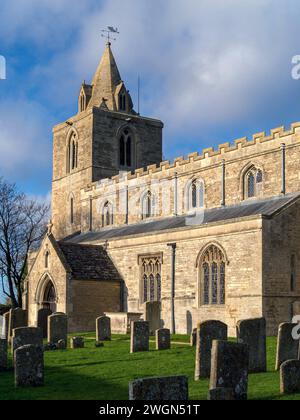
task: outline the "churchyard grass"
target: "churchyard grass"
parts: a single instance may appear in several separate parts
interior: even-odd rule
[[[172,344],[171,350],[155,351],[155,337],[151,337],[150,352],[129,354],[130,340],[129,336],[113,336],[112,342],[105,342],[103,347],[95,348],[95,334],[91,333],[81,335],[85,337],[85,349],[70,349],[45,352],[45,386],[40,388],[14,389],[14,378],[12,370],[0,374],[0,399],[90,399],[95,400],[128,399],[128,382],[137,378],[153,376],[175,375],[187,375],[189,379],[189,394],[191,399],[206,399],[208,390],[208,379],[194,382],[194,370],[195,348],[181,344]],[[268,338],[267,342],[268,350],[268,373],[249,375],[249,399],[300,399],[300,394],[285,396],[280,396],[279,389],[279,373],[274,371],[275,362],[276,338]],[[189,343],[189,336],[176,335],[172,337],[172,341]],[[11,356],[8,364],[11,366]]]

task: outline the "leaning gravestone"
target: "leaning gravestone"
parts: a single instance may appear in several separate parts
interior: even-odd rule
[[[170,330],[168,329],[159,329],[155,331],[156,337],[156,349],[159,350],[163,350],[170,349]]]
[[[131,334],[130,351],[131,353],[144,351],[148,351],[149,349],[149,323],[146,321],[133,321],[131,325]]]
[[[84,339],[81,337],[74,337],[70,339],[70,347],[73,349],[84,348]]]
[[[104,341],[110,341],[111,339],[111,321],[109,317],[103,316],[96,319],[96,340],[97,342]]]
[[[294,360],[298,359],[299,343],[299,339],[293,339],[293,329],[299,324],[287,323],[283,323],[279,325],[277,342],[276,363],[275,370],[279,370],[282,363],[288,360]]]
[[[7,368],[7,339],[0,339],[0,371],[5,371]]]
[[[281,364],[280,369],[280,392],[283,394],[296,393],[300,392],[300,360],[289,360]]]
[[[161,303],[159,302],[145,302],[145,307],[144,320],[149,322],[149,329],[150,335],[154,335],[156,330],[161,328]]]
[[[62,313],[55,313],[48,317],[48,342],[51,344],[56,344],[61,340],[63,340],[66,344],[67,342],[68,324],[68,319],[66,314]]]
[[[15,376],[15,387],[33,387],[42,386],[44,382],[44,370],[43,349],[40,347],[32,345],[26,345],[16,349],[14,356]]]
[[[227,325],[219,321],[204,321],[206,322],[199,323],[197,329],[196,357],[195,362],[195,380],[199,380],[201,378],[207,378],[210,376],[211,368],[211,352],[212,344],[213,340],[227,340],[227,332],[228,330]]]
[[[10,312],[9,317],[9,321],[8,334],[9,340],[11,340],[12,334],[13,329],[21,327],[26,327],[27,325],[27,311],[20,308],[15,308],[17,309],[12,309],[8,312]]]
[[[42,348],[43,346],[43,340],[42,331],[40,328],[34,327],[19,327],[21,328],[16,328],[13,330],[12,341],[12,351],[14,352],[16,349],[25,345],[32,345],[37,346]]]
[[[165,401],[176,400],[181,401],[188,400],[188,378],[184,376],[171,376],[169,377],[156,377],[152,378],[138,379],[129,383],[129,400],[150,400]]]
[[[42,329],[43,334],[43,338],[47,338],[48,318],[52,313],[51,309],[43,308],[38,311],[37,324],[37,326]]]
[[[195,347],[197,342],[197,328],[194,328],[192,331],[190,338],[190,346]]]
[[[249,349],[249,373],[266,372],[267,365],[266,354],[266,322],[264,318],[259,318],[255,319],[251,319],[239,321],[237,324],[237,342],[243,344],[247,344]]]
[[[235,400],[247,400],[248,376],[249,353],[247,344],[242,344],[225,341],[213,341],[212,349],[211,362],[210,389],[221,388],[232,388],[233,390]]]

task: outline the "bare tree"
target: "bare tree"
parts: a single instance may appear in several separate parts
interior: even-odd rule
[[[27,267],[27,256],[29,251],[38,247],[46,231],[46,223],[49,212],[49,205],[29,199],[25,194],[19,192],[14,184],[9,184],[0,177],[0,276],[3,292],[7,298],[9,298],[13,307],[22,307],[22,301],[23,285]]]

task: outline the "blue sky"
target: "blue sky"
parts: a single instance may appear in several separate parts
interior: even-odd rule
[[[5,56],[7,64],[7,80],[0,80],[0,174],[10,181],[14,181],[29,195],[48,198],[51,187],[51,129],[54,124],[64,121],[77,112],[77,96],[82,80],[90,81],[103,51],[105,42],[100,36],[100,30],[109,25],[119,27],[120,35],[112,47],[121,73],[136,103],[137,78],[139,73],[142,81],[141,98],[141,111],[143,115],[157,117],[165,121],[164,140],[164,156],[170,159],[241,137],[300,120],[300,81],[291,79],[292,57],[300,53],[300,5],[299,0],[146,0],[30,0],[2,0],[0,14],[0,55]]]

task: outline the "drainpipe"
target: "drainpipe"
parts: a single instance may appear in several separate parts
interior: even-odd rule
[[[282,184],[281,193],[285,195],[286,193],[286,146],[283,142],[283,144],[281,144],[281,174]]]
[[[225,196],[226,192],[225,185],[225,160],[222,160],[222,171],[221,188],[221,205],[224,206],[225,206],[226,202]]]
[[[129,195],[128,186],[126,186],[126,191],[125,195],[126,193],[125,201],[126,199],[125,208],[125,213],[126,211],[125,220],[125,224],[128,224],[129,218]]]
[[[175,295],[175,275],[176,255],[176,247],[177,247],[176,243],[171,243],[167,246],[171,247],[172,251],[171,262],[171,297],[170,295],[171,301],[171,334],[175,334],[176,330],[175,325],[175,307],[174,303]]]
[[[90,195],[89,204],[89,230],[92,231],[93,225],[93,221],[92,206],[92,198]]]

